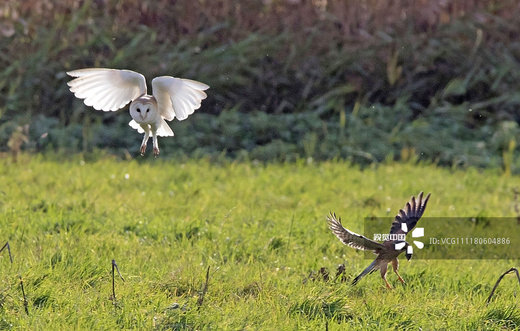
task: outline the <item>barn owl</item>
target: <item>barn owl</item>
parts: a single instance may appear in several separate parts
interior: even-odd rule
[[[155,157],[159,155],[157,136],[174,136],[173,131],[166,122],[175,119],[184,120],[201,106],[201,101],[207,97],[205,92],[210,86],[197,81],[167,76],[156,77],[152,81],[153,94],[148,96],[145,77],[141,74],[133,71],[102,68],[86,68],[67,72],[67,74],[76,78],[68,82],[71,91],[77,98],[82,99],[87,106],[93,106],[96,110],[115,111],[122,108],[131,101],[129,109],[132,120],[128,123],[131,127],[144,135],[140,149],[141,155],[144,155],[149,137],[153,137],[153,150]]]

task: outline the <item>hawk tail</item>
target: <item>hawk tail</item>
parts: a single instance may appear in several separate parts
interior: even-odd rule
[[[368,267],[352,281],[352,285],[355,285],[361,278],[370,273],[374,271],[375,271],[376,261],[375,259]]]

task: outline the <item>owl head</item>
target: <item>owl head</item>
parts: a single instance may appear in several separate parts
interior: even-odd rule
[[[129,111],[131,116],[136,122],[141,123],[150,123],[154,122],[158,114],[157,109],[157,104],[156,100],[153,96],[145,95],[140,97],[133,101],[130,105]]]

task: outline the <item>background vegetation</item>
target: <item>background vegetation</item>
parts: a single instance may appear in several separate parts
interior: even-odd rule
[[[330,330],[403,329],[496,330],[519,329],[518,282],[514,276],[505,277],[489,306],[485,301],[499,275],[516,264],[519,260],[424,260],[418,250],[410,263],[402,258],[400,272],[407,284],[402,286],[393,272],[387,276],[394,289],[386,290],[378,273],[369,275],[354,287],[349,282],[370,263],[363,252],[346,247],[327,230],[325,216],[330,209],[341,215],[346,227],[363,233],[363,219],[368,216],[393,216],[411,195],[423,190],[432,194],[425,217],[518,216],[518,199],[512,192],[519,184],[495,170],[451,170],[430,165],[388,164],[361,170],[344,162],[324,162],[309,165],[303,162],[261,164],[252,162],[214,163],[203,160],[186,162],[157,160],[153,162],[115,161],[107,158],[94,162],[86,162],[78,158],[65,162],[48,161],[44,158],[23,155],[23,167],[14,167],[10,161],[0,161],[0,210],[1,246],[9,239],[14,260],[12,265],[5,249],[0,255],[0,329],[149,329],[200,330],[204,329],[323,330],[327,324]],[[125,280],[116,279],[116,303],[111,300],[111,259],[116,261]],[[29,313],[25,312],[18,277],[23,277]],[[208,287],[203,302],[199,303],[208,266],[210,270]],[[335,277],[337,264],[345,264],[345,281]],[[323,267],[329,271],[330,279],[325,282],[317,270]]]
[[[291,160],[303,157],[318,159],[344,158],[356,163],[366,164],[387,159],[427,160],[443,165],[466,166],[502,166],[507,172],[520,168],[514,153],[518,151],[520,86],[519,3],[513,0],[413,1],[276,0],[264,1],[160,1],[62,0],[3,1],[0,7],[0,143],[3,150],[21,148],[32,151],[87,152],[103,147],[121,157],[136,155],[140,139],[135,131],[129,134],[128,114],[102,114],[86,107],[68,91],[66,70],[96,66],[134,69],[150,79],[156,75],[168,74],[198,79],[211,85],[208,98],[197,113],[184,122],[173,122],[176,138],[162,139],[163,157],[212,155],[243,159],[272,160]]]

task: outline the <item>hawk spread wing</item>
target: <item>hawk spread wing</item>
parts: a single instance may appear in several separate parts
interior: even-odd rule
[[[341,223],[341,219],[336,217],[336,214],[331,212],[327,217],[329,227],[332,231],[344,244],[357,249],[366,250],[378,250],[384,248],[383,244],[372,240],[364,236],[354,233],[343,227]]]
[[[423,192],[420,192],[417,199],[412,196],[411,200],[405,204],[404,209],[400,209],[398,214],[395,218],[391,225],[390,234],[405,234],[413,229],[416,225],[418,221],[424,213],[427,203],[430,197],[430,194],[427,195],[423,201]],[[407,227],[407,232],[403,231],[402,227],[402,223],[405,223]]]

